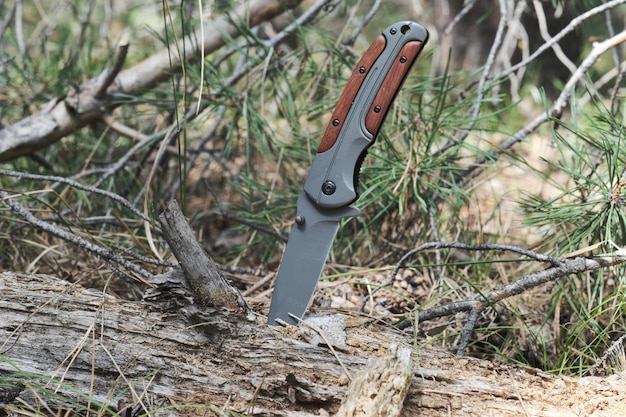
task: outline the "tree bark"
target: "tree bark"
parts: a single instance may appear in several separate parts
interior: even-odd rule
[[[203,36],[200,31],[180,41],[178,47],[172,46],[163,50],[129,69],[122,71],[114,78],[106,71],[102,74],[83,83],[78,90],[69,92],[63,97],[54,98],[40,111],[14,124],[0,130],[0,163],[31,153],[48,146],[76,130],[100,119],[119,105],[113,98],[120,93],[135,95],[154,86],[169,77],[171,73],[180,71],[181,65],[177,50],[190,62],[195,61],[200,58],[201,47],[207,55],[225,45],[225,37],[236,38],[241,34],[240,27],[253,27],[262,22],[270,20],[284,12],[297,6],[302,0],[257,0],[245,3],[227,15],[223,15],[206,25]],[[198,45],[198,39],[205,39],[204,45]]]
[[[396,352],[412,348],[412,336],[360,318],[345,318],[344,342],[332,350],[308,336],[304,328],[276,328],[266,326],[265,305],[257,304],[257,321],[223,310],[198,312],[186,307],[166,311],[151,302],[128,302],[48,276],[2,273],[0,279],[0,406],[7,410],[26,404],[52,407],[55,403],[72,400],[93,410],[106,404],[114,412],[128,403],[142,413],[150,411],[157,415],[228,415],[227,410],[266,416],[315,416],[333,414],[353,397],[369,391],[370,399],[378,394],[370,388],[351,387],[347,373],[353,377],[353,383],[364,383],[359,374],[371,375],[364,381],[383,386],[388,375],[380,370],[381,361],[405,355]],[[412,365],[400,416],[518,416],[621,416],[626,406],[626,385],[622,376],[573,378],[553,376],[530,368],[500,365],[468,357],[459,357],[436,349],[413,349]],[[400,370],[410,368],[400,361]],[[89,395],[90,401],[78,394]]]

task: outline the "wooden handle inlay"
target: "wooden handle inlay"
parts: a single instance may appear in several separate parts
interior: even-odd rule
[[[376,60],[384,50],[386,45],[386,38],[381,34],[370,46],[358,63],[346,85],[323,136],[318,149],[319,153],[325,152],[335,144],[344,122],[357,93],[369,71]]]
[[[389,108],[414,62],[421,51],[423,43],[420,41],[411,41],[406,44],[395,59],[374,100],[365,118],[365,128],[374,136],[376,136],[389,109]]]

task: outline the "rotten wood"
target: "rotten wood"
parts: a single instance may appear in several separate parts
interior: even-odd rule
[[[197,32],[180,41],[178,47],[174,44],[130,68],[120,72],[113,81],[110,76],[115,71],[106,71],[94,78],[86,81],[75,91],[69,91],[65,96],[52,99],[38,112],[0,130],[0,162],[8,161],[34,152],[48,146],[80,128],[99,120],[119,105],[114,99],[115,95],[124,94],[137,95],[165,80],[174,72],[179,72],[182,66],[177,50],[190,62],[200,59],[202,49],[206,55],[217,50],[225,45],[225,39],[235,39],[241,35],[240,27],[254,27],[263,22],[268,21],[288,10],[295,8],[302,0],[256,0],[251,2],[245,1],[236,9],[209,22],[205,26],[204,33]],[[198,44],[199,39],[205,39],[203,46]],[[125,56],[125,50],[121,50],[119,56]],[[115,66],[120,66],[119,59]]]
[[[191,289],[197,305],[201,308],[210,306],[227,308],[231,311],[248,312],[249,310],[243,298],[237,289],[233,288],[227,281],[224,275],[216,263],[212,261],[194,237],[193,231],[186,220],[177,201],[173,199],[159,216],[163,236],[183,270]]]
[[[346,318],[345,345],[333,355],[326,346],[306,341],[297,328],[276,328],[266,326],[266,305],[256,305],[258,317],[255,323],[223,310],[193,312],[185,307],[165,312],[159,305],[125,301],[48,276],[13,273],[0,273],[0,396],[5,410],[37,404],[52,407],[65,396],[85,406],[89,401],[76,393],[89,394],[92,410],[108,405],[111,410],[118,410],[125,404],[153,415],[221,416],[233,411],[259,416],[322,416],[336,413],[349,397],[349,381],[338,360],[355,376],[390,354],[392,345],[413,351],[411,379],[400,416],[449,416],[621,416],[626,408],[626,385],[623,375],[576,378],[551,375],[529,368],[504,365],[427,348],[413,348],[413,336],[361,319]]]
[[[412,366],[411,349],[392,345],[386,355],[376,360],[363,371],[359,372],[350,385],[346,397],[335,417],[396,417],[401,415],[405,398],[412,378]]]

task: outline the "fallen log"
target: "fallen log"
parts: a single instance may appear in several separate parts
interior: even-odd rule
[[[576,378],[551,375],[529,368],[501,365],[469,357],[460,357],[438,350],[414,347],[412,336],[361,318],[345,317],[344,340],[332,350],[317,338],[308,337],[303,327],[275,328],[266,326],[265,305],[255,305],[257,321],[222,309],[199,311],[185,308],[164,310],[155,301],[129,302],[49,276],[6,272],[0,275],[0,408],[10,411],[16,408],[69,407],[114,412],[133,406],[137,416],[149,411],[153,415],[230,415],[231,411],[264,416],[316,416],[333,414],[365,389],[350,385],[350,378],[363,384],[386,386],[384,379],[399,375],[380,372],[380,364],[403,349],[412,349],[412,367],[400,416],[506,416],[521,415],[544,416],[621,416],[626,408],[626,386],[623,375]],[[376,396],[371,386],[364,391]],[[359,378],[363,374],[374,380]]]

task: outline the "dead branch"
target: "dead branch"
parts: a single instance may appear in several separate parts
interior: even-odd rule
[[[610,0],[612,1],[605,2],[582,13],[570,21],[568,25],[547,41],[539,48],[525,59],[501,72],[495,75],[494,74],[494,79],[503,78],[525,66],[526,66],[563,39],[567,34],[577,29],[585,21],[596,15],[621,5],[625,3],[625,0]]]
[[[477,159],[459,178],[457,185],[462,188],[467,185],[472,178],[475,178],[485,171],[488,165],[487,161],[495,159],[500,155],[512,148],[515,144],[523,140],[540,126],[553,118],[560,118],[560,117],[570,101],[575,87],[583,78],[601,55],[621,44],[626,42],[626,30],[601,42],[595,44],[593,48],[567,82],[562,91],[549,110],[538,115],[531,121],[508,138],[500,143],[491,151]]]
[[[510,245],[491,244],[471,245],[458,242],[428,242],[406,253],[396,265],[390,275],[390,280],[374,291],[393,285],[397,274],[409,258],[422,251],[432,249],[452,248],[477,251],[495,250],[502,251],[509,251],[527,256],[538,261],[550,263],[551,267],[525,276],[516,281],[483,294],[478,294],[472,299],[464,300],[420,311],[417,318],[420,323],[442,317],[454,315],[460,313],[467,313],[468,317],[465,324],[460,344],[457,348],[457,354],[462,355],[467,347],[479,313],[505,299],[515,296],[549,282],[553,282],[567,276],[626,263],[626,257],[620,254],[608,258],[596,257],[587,258],[583,257],[577,257],[572,259],[548,256],[529,250]],[[405,325],[411,324],[406,320]]]
[[[8,170],[4,169],[0,169],[0,176],[8,176],[23,179],[27,179],[41,181],[50,181],[69,185],[70,187],[85,191],[89,193],[106,197],[118,203],[130,211],[135,215],[145,221],[151,223],[152,219],[137,209],[125,198],[115,193],[92,186],[85,185],[76,181],[64,177],[38,174],[32,174]],[[156,223],[156,227],[158,228],[160,224]]]
[[[115,71],[107,71],[94,78],[83,83],[77,92],[71,91],[64,97],[58,97],[52,100],[40,111],[14,124],[0,130],[0,162],[8,161],[46,147],[72,132],[102,118],[118,105],[113,99],[118,93],[131,94],[138,94],[164,80],[173,72],[180,71],[182,64],[175,51],[180,50],[187,60],[193,61],[199,58],[201,48],[206,55],[220,48],[225,44],[225,37],[236,38],[241,34],[239,26],[253,27],[297,6],[302,0],[255,0],[250,3],[245,2],[235,10],[216,19],[212,23],[206,25],[203,33],[196,33],[180,41],[178,47],[174,46],[163,50],[138,64],[118,74],[113,82],[110,77]],[[204,45],[198,45],[198,39],[205,39]],[[117,56],[123,57],[124,53]]]
[[[209,306],[225,307],[232,311],[246,312],[250,311],[243,298],[237,290],[229,285],[220,269],[205,252],[195,238],[192,230],[186,221],[177,201],[173,199],[159,217],[162,225],[163,236],[182,268],[193,292],[197,304],[202,308]]]
[[[125,43],[118,46],[118,52],[115,63],[109,71],[107,71],[106,75],[102,83],[98,89],[94,97],[97,99],[101,99],[107,94],[107,90],[115,80],[122,69],[125,61],[128,50],[129,44]]]
[[[111,264],[115,264],[134,272],[144,278],[149,278],[154,275],[148,271],[116,254],[112,249],[105,247],[81,237],[35,217],[30,211],[20,204],[6,191],[0,190],[0,203],[9,209],[15,216],[42,231],[50,234],[67,242],[83,249],[103,259]]]

